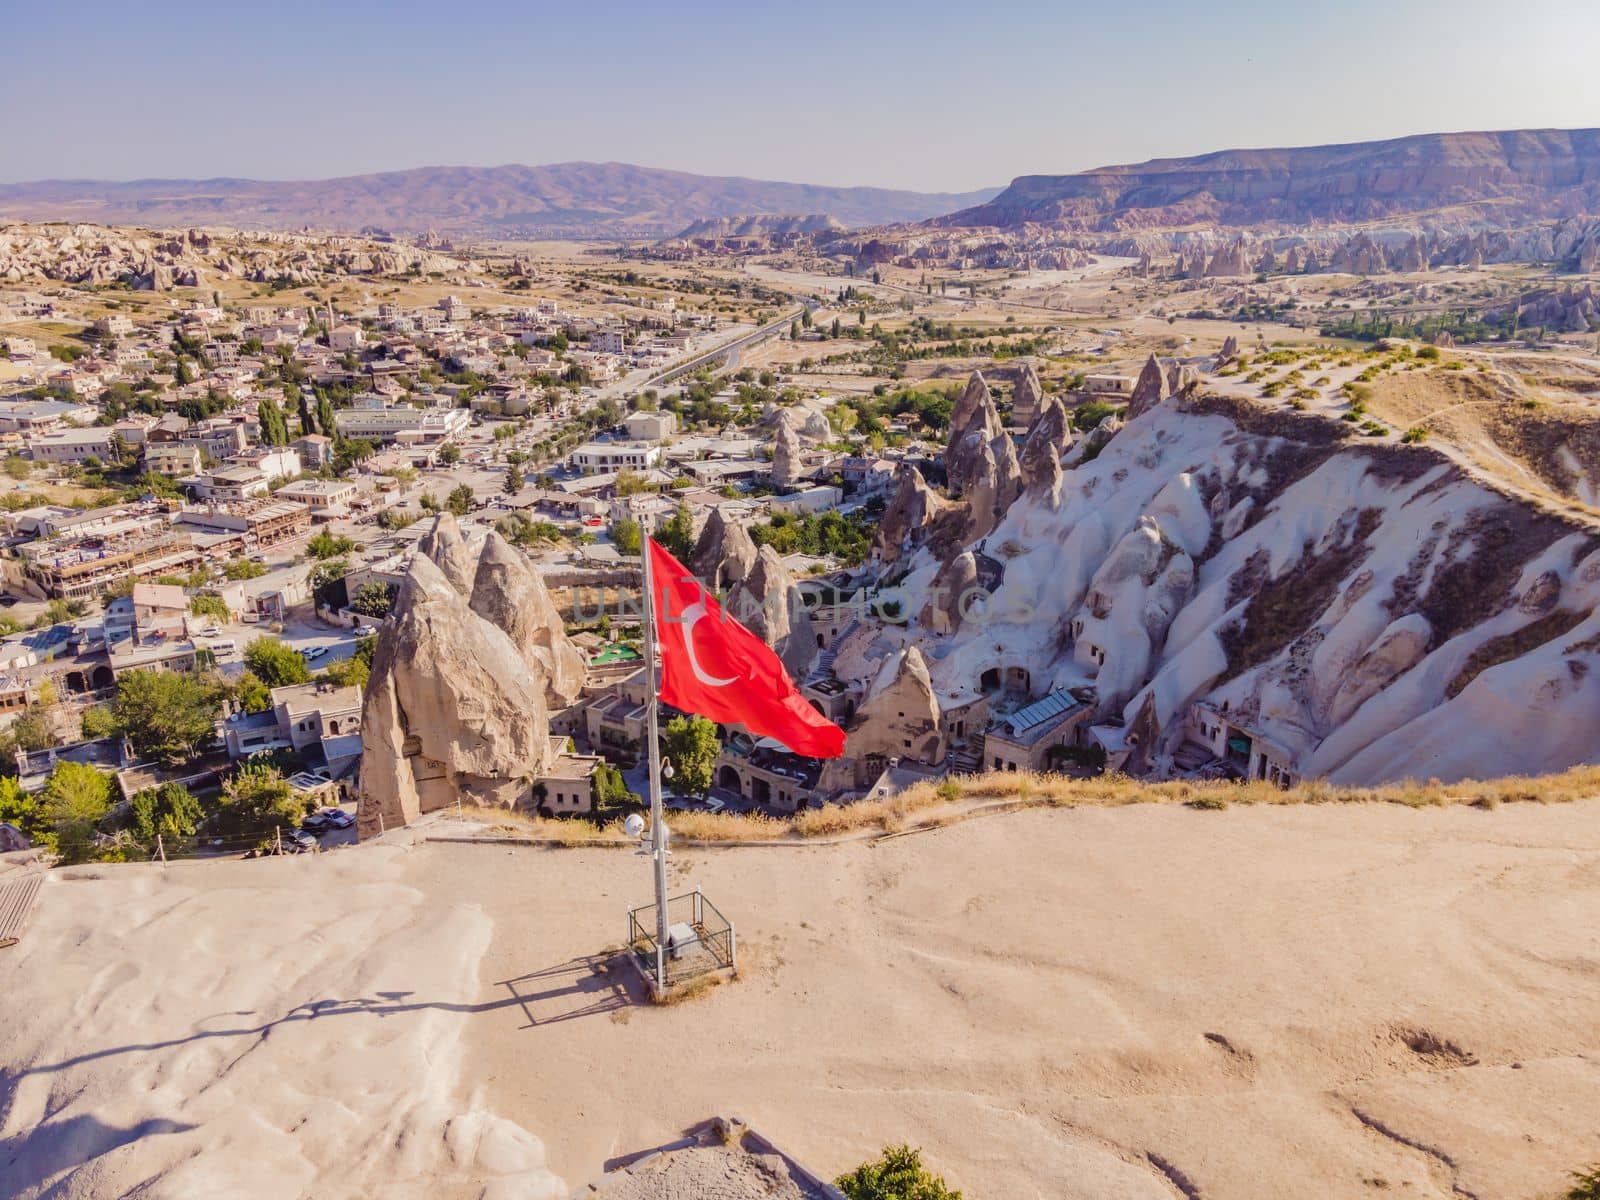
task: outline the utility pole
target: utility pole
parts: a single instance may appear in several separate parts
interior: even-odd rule
[[[658,990],[664,992],[666,987],[665,947],[667,938],[666,855],[667,840],[661,793],[661,766],[658,739],[658,685],[653,582],[649,536],[646,532],[641,539],[642,574],[644,598],[642,609],[642,628],[645,652],[647,732],[651,824],[650,833],[653,850],[656,903],[656,982]]]
[[[162,835],[158,832],[157,839],[157,851],[160,861],[165,865],[167,860],[164,850]]]
[[[282,855],[281,832],[281,826],[275,826],[275,853]]]

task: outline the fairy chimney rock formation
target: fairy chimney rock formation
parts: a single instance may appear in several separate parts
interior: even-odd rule
[[[773,485],[781,489],[793,488],[799,481],[803,472],[803,451],[799,437],[784,413],[777,421],[774,433],[771,474]]]
[[[1126,413],[1126,419],[1131,420],[1159,405],[1168,395],[1167,374],[1153,353],[1147,361],[1136,382]]]
[[[1013,425],[1026,429],[1031,426],[1039,414],[1043,393],[1042,385],[1034,366],[1029,363],[1024,365],[1019,373],[1013,396],[1011,417]]]
[[[470,609],[506,633],[519,650],[528,669],[543,681],[548,701],[555,707],[567,707],[581,696],[587,665],[582,652],[568,639],[561,616],[541,576],[526,559],[497,532],[490,531],[480,552],[469,602]]]
[[[992,407],[993,402],[990,390],[981,372],[974,371],[953,408],[950,421],[950,429],[953,437],[964,431],[975,413],[986,404]]]
[[[422,814],[454,805],[458,799],[507,808],[524,799],[531,779],[549,769],[551,754],[544,682],[526,668],[521,652],[505,632],[470,609],[465,598],[427,555],[417,554],[400,591],[392,621],[380,636],[364,703],[359,834],[364,837],[410,822]]]
[[[464,596],[471,592],[476,572],[476,564],[466,545],[455,517],[449,511],[438,515],[429,531],[418,543],[417,550],[436,565],[454,588]]]
[[[1059,399],[1051,396],[1046,402],[1041,412],[1028,431],[1019,458],[1019,468],[1024,489],[1030,497],[1051,497],[1058,500],[1062,477],[1061,458],[1072,443],[1070,425],[1064,408]]]
[[[872,555],[880,563],[894,563],[905,552],[920,541],[923,531],[952,506],[933,491],[915,466],[901,465],[896,492],[881,517],[872,541]]]
[[[724,590],[745,579],[754,567],[757,559],[757,549],[747,530],[741,525],[727,521],[720,508],[714,508],[700,534],[688,565],[698,579],[714,590]]]

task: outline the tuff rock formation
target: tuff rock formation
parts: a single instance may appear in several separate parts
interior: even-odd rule
[[[950,429],[953,436],[965,430],[976,412],[986,406],[992,409],[993,405],[992,395],[986,381],[980,372],[975,371],[969,378],[968,382],[953,407],[950,422]]]
[[[984,384],[977,395],[975,405],[967,413],[965,421],[959,424],[952,420],[952,435],[945,454],[947,488],[952,496],[964,496],[978,476],[993,471],[993,465],[986,465],[985,451],[991,459],[1000,453],[997,443],[1000,439],[1009,441],[988,388]],[[982,384],[981,376],[974,375],[974,380]]]
[[[1022,477],[1014,448],[1009,435],[1002,433],[989,442],[980,442],[965,483],[966,518],[960,540],[964,542],[971,542],[986,536],[1000,521],[1022,490]]]
[[[1058,502],[1062,478],[1061,459],[1072,443],[1071,427],[1064,408],[1059,399],[1051,396],[1047,401],[1025,437],[1019,459],[1019,469],[1024,488],[1029,496]]]
[[[1126,419],[1131,420],[1143,414],[1161,403],[1170,394],[1167,374],[1153,353],[1148,359],[1137,380],[1126,413]]]
[[[541,577],[524,556],[495,531],[490,531],[478,558],[469,604],[470,609],[505,632],[520,651],[528,670],[544,681],[547,698],[552,707],[564,707],[575,702],[581,694],[586,672],[585,656],[566,636],[563,621]]]
[[[860,706],[847,726],[846,757],[828,762],[819,785],[824,789],[870,785],[892,758],[933,765],[944,761],[946,745],[940,723],[941,707],[926,662],[919,648],[910,645],[891,654],[877,667]]]
[[[952,508],[951,504],[931,489],[916,466],[902,465],[899,470],[896,492],[881,517],[872,542],[872,554],[875,561],[886,564],[894,563],[908,550],[923,543],[929,530]]]
[[[700,534],[688,565],[697,578],[715,591],[721,591],[746,578],[754,568],[757,558],[757,548],[744,526],[727,521],[720,508],[713,508]]]
[[[464,596],[470,594],[474,585],[477,565],[462,536],[459,525],[453,514],[445,511],[436,517],[433,524],[417,545],[418,552],[433,562],[456,590]]]
[[[918,615],[918,624],[936,634],[948,634],[957,631],[971,606],[977,603],[979,580],[976,557],[972,551],[963,551],[941,567],[935,577],[929,600]]]
[[[367,836],[414,821],[419,815],[455,804],[458,799],[495,806],[512,806],[526,797],[530,780],[547,770],[552,760],[543,680],[528,669],[521,651],[504,631],[470,610],[466,600],[427,555],[415,554],[389,626],[381,633],[364,702],[359,834]]]
[[[1012,425],[1028,429],[1038,417],[1043,396],[1043,388],[1037,372],[1031,363],[1025,363],[1019,371],[1013,394],[1011,416]]]
[[[688,564],[698,579],[714,591],[724,593],[724,610],[759,636],[780,655],[793,676],[802,677],[816,653],[815,635],[794,579],[777,552],[769,546],[757,547],[743,526],[726,521],[719,509],[712,510]]]
[[[772,454],[771,473],[773,485],[781,489],[793,488],[799,481],[803,470],[802,458],[803,452],[799,436],[785,416],[776,421]]]

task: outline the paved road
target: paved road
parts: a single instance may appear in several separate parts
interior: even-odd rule
[[[800,316],[802,311],[815,309],[820,303],[814,299],[806,299],[802,306],[786,313],[777,319],[740,338],[681,363],[665,368],[649,378],[644,386],[666,383],[683,375],[691,374],[702,366],[726,360],[735,363],[741,351],[786,331]]]

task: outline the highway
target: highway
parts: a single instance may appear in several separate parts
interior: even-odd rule
[[[794,320],[799,319],[803,311],[816,309],[820,303],[814,299],[807,299],[802,306],[788,312],[771,322],[735,340],[683,362],[672,365],[649,377],[641,386],[657,386],[694,372],[704,366],[730,360],[729,365],[736,365],[737,355],[743,350],[787,331]]]

